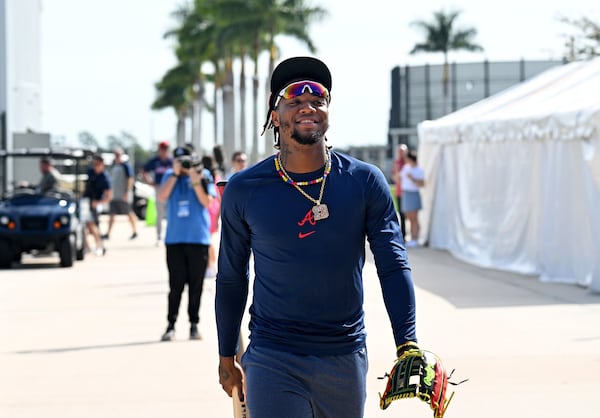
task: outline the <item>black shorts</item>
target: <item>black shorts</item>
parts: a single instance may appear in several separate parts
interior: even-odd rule
[[[109,206],[109,214],[114,215],[121,215],[128,214],[131,210],[131,206],[128,202],[121,200],[111,200]]]

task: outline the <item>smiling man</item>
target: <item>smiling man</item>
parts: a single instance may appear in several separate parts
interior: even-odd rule
[[[384,299],[390,319],[397,353],[416,345],[415,304],[414,290],[401,231],[387,182],[378,168],[332,150],[326,145],[332,82],[330,71],[324,63],[312,57],[294,57],[281,62],[272,73],[268,114],[264,129],[274,128],[275,147],[280,152],[235,175],[225,188],[222,199],[222,233],[217,280],[216,309],[220,356],[219,377],[223,389],[231,396],[233,387],[244,388],[250,415],[254,418],[288,417],[292,418],[363,417],[366,385],[367,359],[364,323],[362,270],[365,260],[366,238],[374,254]],[[252,251],[255,273],[252,304],[250,308],[250,343],[240,364],[235,360],[242,317],[248,296],[249,258]]]

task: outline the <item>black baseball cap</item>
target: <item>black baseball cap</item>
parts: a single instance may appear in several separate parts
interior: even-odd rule
[[[269,100],[269,107],[272,111],[277,96],[282,89],[291,83],[296,81],[307,80],[314,81],[319,83],[326,87],[329,92],[331,92],[332,80],[330,71],[326,65],[317,58],[305,56],[299,56],[286,59],[277,65],[272,74],[270,84],[270,88],[271,94]]]
[[[176,158],[184,156],[190,156],[191,154],[190,148],[178,146],[180,147],[176,147],[173,151],[173,155],[175,159]]]

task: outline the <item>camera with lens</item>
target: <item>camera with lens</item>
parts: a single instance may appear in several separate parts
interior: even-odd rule
[[[178,158],[180,162],[183,169],[189,169],[194,168],[198,171],[202,170],[202,168],[203,168],[201,159],[194,155],[190,156],[186,155],[187,156],[182,156]]]

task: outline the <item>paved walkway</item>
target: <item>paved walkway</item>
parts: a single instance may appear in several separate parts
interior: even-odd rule
[[[154,229],[142,226],[138,240],[128,242],[129,230],[125,223],[117,223],[105,257],[89,256],[70,270],[56,267],[54,258],[25,259],[25,264],[17,269],[0,271],[0,418],[231,417],[230,401],[217,384],[217,346],[214,322],[214,280],[206,280],[201,311],[202,341],[189,341],[184,302],[176,341],[169,343],[158,342],[166,324],[167,275],[163,248],[154,246]],[[460,262],[444,252],[421,248],[409,251],[417,292],[420,345],[441,354],[448,368],[456,368],[455,379],[471,379],[459,387],[445,417],[449,418],[600,417],[600,406],[594,401],[600,390],[600,297],[576,286],[539,283],[535,278],[477,268]],[[366,417],[432,417],[427,405],[415,399],[394,402],[385,412],[378,409],[378,392],[383,391],[384,381],[376,379],[392,367],[394,347],[373,264],[368,263],[365,270],[367,323],[370,366]]]

